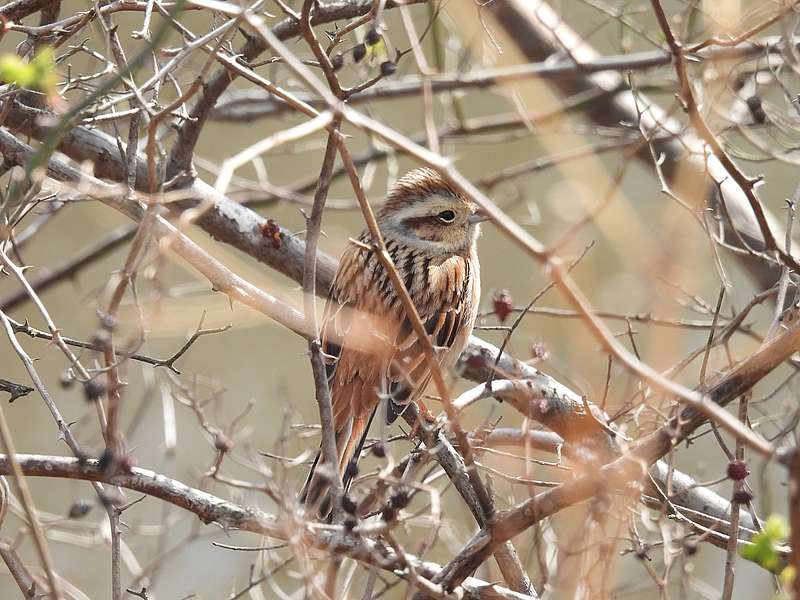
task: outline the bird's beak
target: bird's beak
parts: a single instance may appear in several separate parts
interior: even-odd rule
[[[491,217],[480,209],[477,211],[468,218],[468,222],[471,224],[475,224],[487,221]]]

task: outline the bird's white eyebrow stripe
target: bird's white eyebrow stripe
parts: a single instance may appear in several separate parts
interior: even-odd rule
[[[452,203],[453,200],[439,194],[424,197],[422,196],[416,197],[413,202],[411,202],[406,206],[401,209],[395,211],[396,219],[398,221],[403,221],[411,217],[416,217],[423,216],[430,212],[430,202],[436,199],[441,200],[443,207],[446,203],[449,207]],[[429,200],[423,206],[422,199]],[[419,210],[424,207],[424,210]]]

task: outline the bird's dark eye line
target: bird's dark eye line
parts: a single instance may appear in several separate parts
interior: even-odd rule
[[[454,221],[456,216],[453,210],[446,210],[441,212],[437,216],[437,218],[444,223],[450,223]]]

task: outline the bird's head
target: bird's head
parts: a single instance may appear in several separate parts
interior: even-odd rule
[[[484,219],[476,204],[459,193],[436,172],[427,168],[418,168],[408,173],[397,181],[378,214],[378,220],[382,233],[389,239],[433,253],[455,254],[470,251],[479,234],[479,223]]]

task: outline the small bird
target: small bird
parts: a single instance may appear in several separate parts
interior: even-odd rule
[[[322,349],[326,355],[339,469],[347,490],[356,471],[355,466],[381,399],[385,399],[386,423],[392,423],[408,404],[420,399],[432,376],[420,344],[387,272],[369,247],[372,234],[364,229],[357,243],[351,243],[343,253],[338,271],[330,288],[322,323]],[[444,372],[454,367],[471,334],[478,310],[480,294],[480,275],[476,243],[484,217],[476,205],[453,188],[434,170],[419,167],[398,180],[376,216],[386,248],[404,283],[436,351],[436,359]],[[310,506],[317,506],[320,516],[330,511],[329,485],[331,470],[319,469],[319,452],[301,494],[301,501]]]

